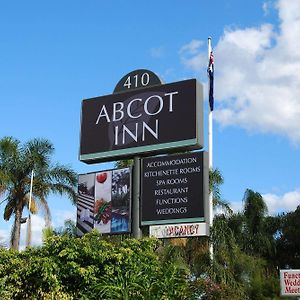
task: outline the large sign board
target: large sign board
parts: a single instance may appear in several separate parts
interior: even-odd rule
[[[145,155],[151,153],[166,153],[181,149],[199,149],[203,147],[203,109],[202,86],[194,79],[161,85],[89,99],[82,101],[81,120],[80,153],[79,157],[82,162],[91,163],[132,157],[138,154]]]
[[[142,161],[141,198],[141,225],[150,225],[169,224],[191,222],[204,222],[207,217],[208,193],[208,164],[206,152],[195,152],[183,154],[145,158]]]
[[[281,296],[300,296],[300,269],[288,269],[286,270],[280,270],[280,282],[281,292]]]
[[[77,230],[79,236],[90,231],[95,228],[103,234],[113,234],[131,232],[131,168],[122,168],[124,169],[109,170],[79,175],[78,184],[77,215]]]

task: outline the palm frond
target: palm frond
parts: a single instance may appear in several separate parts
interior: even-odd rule
[[[57,164],[50,170],[49,174],[51,178],[60,183],[61,183],[72,186],[75,188],[77,185],[77,175],[70,167]]]
[[[51,191],[48,181],[43,177],[45,176],[40,176],[37,174],[38,176],[35,176],[33,182],[33,195],[37,198],[46,198],[49,194]],[[28,184],[27,190],[27,194],[29,194],[29,190],[30,188]]]
[[[223,176],[222,176],[221,172],[217,169],[211,169],[209,172],[209,192],[213,194],[213,204],[214,208],[220,208],[230,215],[234,212],[233,211],[230,206],[228,202],[223,199],[221,199],[221,194],[220,187],[224,182]]]
[[[75,189],[67,185],[59,183],[53,183],[55,184],[50,184],[50,188],[53,193],[57,193],[61,195],[66,194],[70,200],[71,200],[73,204],[76,204],[77,198],[77,194],[75,191]]]
[[[40,198],[40,206],[43,212],[45,221],[45,225],[46,227],[50,227],[51,223],[51,214],[50,209],[47,202],[45,198]]]
[[[14,211],[16,204],[16,203],[15,199],[8,197],[6,199],[7,203],[4,210],[4,215],[3,213],[4,220],[8,221],[11,217],[14,212]]]
[[[6,160],[8,158],[16,155],[18,151],[18,146],[19,148],[20,141],[12,137],[5,137],[0,140],[0,161]]]
[[[25,161],[26,160],[27,161],[30,168],[39,169],[48,168],[51,162],[50,158],[54,151],[54,149],[53,144],[49,141],[46,139],[36,138],[29,141],[23,145],[22,150],[23,156]]]
[[[33,197],[31,199],[30,208],[30,212],[33,214],[37,214],[38,210],[38,206],[37,202],[38,200]],[[25,203],[24,203],[29,210],[29,206],[30,198],[29,200],[29,195],[28,193],[25,197]]]
[[[218,169],[211,169],[209,173],[209,192],[212,192],[214,198],[219,199],[220,197],[220,185],[221,185],[225,182],[221,173]]]

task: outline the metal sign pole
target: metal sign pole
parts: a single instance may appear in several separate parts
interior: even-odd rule
[[[141,161],[140,157],[136,156],[134,157],[133,178],[133,184],[132,215],[132,229],[133,237],[137,239],[141,238],[142,236],[142,232],[140,228],[140,183],[141,165]]]

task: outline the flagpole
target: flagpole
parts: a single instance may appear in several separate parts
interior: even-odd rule
[[[27,230],[26,243],[26,247],[29,247],[31,244],[31,233],[32,235],[31,228],[31,208],[32,196],[33,184],[34,170],[32,170],[31,175],[30,189],[29,198],[29,202],[28,206],[29,214],[27,225]]]
[[[208,146],[209,166],[209,170],[212,171],[213,167],[213,114],[210,103],[209,102],[208,108],[209,106],[208,121]],[[212,227],[213,225],[213,195],[212,191],[210,191],[209,196],[209,226]],[[211,37],[209,37],[208,40],[208,61],[210,61],[211,57],[211,53],[212,49],[211,44]],[[210,258],[213,259],[213,252],[214,254],[213,248],[213,244],[211,241],[209,250],[210,254]]]

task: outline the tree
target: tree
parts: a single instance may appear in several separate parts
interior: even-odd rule
[[[247,189],[244,196],[244,216],[245,220],[244,235],[244,251],[251,255],[263,257],[267,257],[272,254],[273,249],[272,248],[272,238],[267,234],[266,229],[266,222],[267,206],[261,194],[250,189]]]
[[[265,203],[261,194],[250,189],[247,189],[245,193],[243,201],[244,201],[244,214],[247,220],[249,231],[252,235],[259,233],[262,229],[263,225],[263,220],[267,212],[267,208],[266,203]]]
[[[4,219],[8,220],[14,215],[14,222],[11,234],[11,247],[14,249],[19,249],[21,219],[24,208],[29,206],[30,179],[32,170],[34,170],[34,180],[33,184],[31,212],[36,213],[38,206],[43,210],[46,226],[50,225],[51,216],[47,200],[50,193],[57,193],[61,195],[66,194],[75,204],[76,198],[75,187],[77,183],[77,175],[71,168],[63,165],[51,163],[51,157],[54,151],[54,147],[48,140],[35,138],[23,144],[18,140],[12,137],[5,137],[0,140],[0,191],[4,196],[4,201],[6,204],[4,211]]]
[[[300,269],[300,204],[295,211],[284,214],[281,217],[279,230],[277,234],[277,238],[276,242],[277,246],[277,256],[280,268],[285,269],[283,268],[287,268]]]

